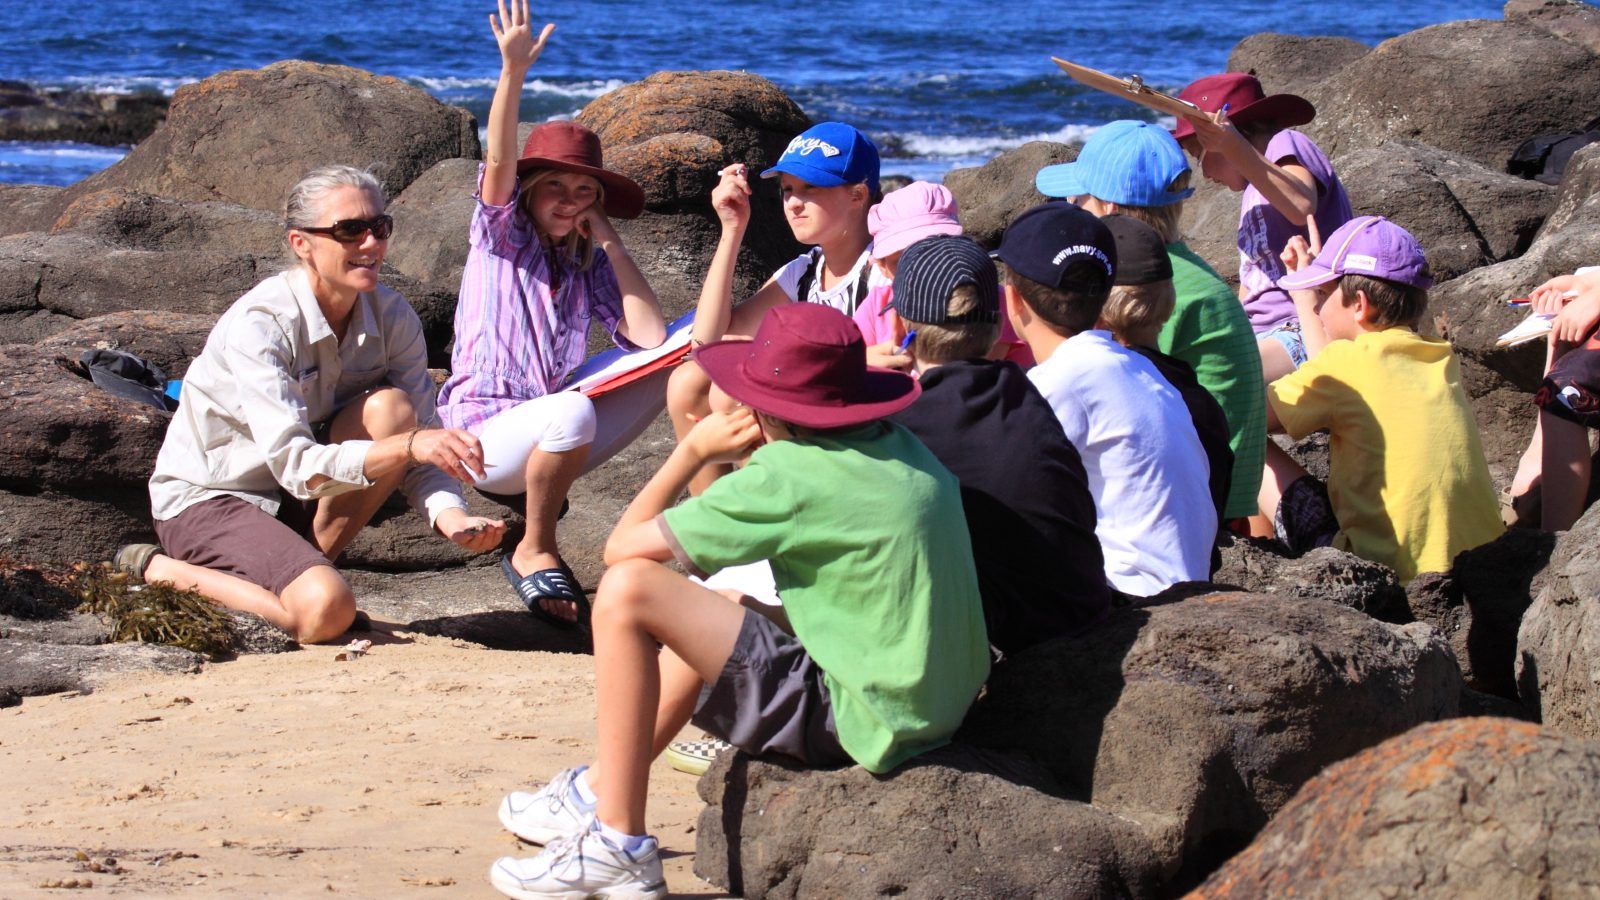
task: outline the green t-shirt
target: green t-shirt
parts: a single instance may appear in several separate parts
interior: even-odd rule
[[[1176,298],[1175,309],[1158,336],[1158,349],[1192,365],[1200,384],[1217,400],[1228,420],[1234,461],[1232,483],[1223,513],[1228,519],[1256,514],[1257,497],[1263,473],[1266,435],[1266,403],[1260,352],[1248,316],[1235,294],[1213,270],[1181,241],[1167,244]]]
[[[687,564],[709,575],[725,567],[767,559],[796,637],[823,672],[841,745],[865,769],[880,774],[920,753],[945,744],[958,727],[989,671],[987,637],[958,481],[915,436],[900,426],[878,421],[856,430],[775,442],[759,448],[744,467],[716,481],[705,493],[663,513],[663,518]]]

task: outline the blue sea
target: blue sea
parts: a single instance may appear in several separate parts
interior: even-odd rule
[[[1195,77],[1224,69],[1229,50],[1245,35],[1266,31],[1344,35],[1370,44],[1419,27],[1452,19],[1500,17],[1500,0],[1437,0],[1330,7],[1262,0],[1042,3],[1031,0],[943,3],[920,0],[769,0],[757,4],[715,0],[585,0],[533,8],[536,21],[554,21],[558,28],[524,89],[524,120],[570,117],[603,93],[659,70],[740,69],[766,76],[785,90],[815,119],[846,120],[871,134],[884,151],[885,171],[936,179],[953,167],[975,165],[1031,139],[1075,141],[1106,120],[1141,115],[1140,108],[1075,85],[1049,62],[1051,54],[1176,91]],[[348,65],[403,79],[484,119],[499,68],[498,52],[486,19],[495,4],[481,0],[279,3],[256,0],[104,0],[89,5],[10,1],[0,17],[0,78],[104,91],[172,90],[217,72],[295,58]],[[0,182],[66,184],[113,164],[126,149],[57,143],[0,142]]]

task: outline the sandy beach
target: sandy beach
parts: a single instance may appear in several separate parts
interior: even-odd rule
[[[497,856],[537,852],[501,829],[494,811],[503,793],[542,782],[561,767],[588,758],[594,740],[593,666],[587,653],[494,649],[471,640],[405,631],[407,598],[421,595],[485,612],[513,645],[541,632],[515,616],[495,568],[477,568],[411,577],[365,575],[357,590],[374,621],[373,648],[366,657],[340,663],[335,645],[208,665],[200,675],[131,676],[102,685],[91,694],[33,697],[0,716],[0,897],[62,897],[61,883],[89,880],[95,892],[171,896],[493,896],[485,872]],[[692,874],[696,779],[656,763],[649,820],[662,845],[668,883],[675,896],[722,896]],[[547,643],[559,648],[573,641],[555,635]]]

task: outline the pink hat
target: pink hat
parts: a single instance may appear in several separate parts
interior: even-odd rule
[[[753,340],[725,340],[697,347],[691,355],[715,384],[727,394],[754,409],[804,427],[826,429],[854,426],[881,418],[909,406],[921,393],[919,382],[904,373],[866,366],[865,341],[853,320],[827,305],[801,302],[780,305],[764,315]]]
[[[868,212],[868,229],[873,238],[872,257],[882,259],[901,251],[923,238],[939,235],[960,235],[963,231],[958,219],[957,203],[952,193],[942,185],[918,181],[888,194]]]

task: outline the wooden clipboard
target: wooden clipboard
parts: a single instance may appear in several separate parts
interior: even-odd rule
[[[1072,63],[1053,56],[1051,60],[1076,81],[1089,87],[1127,100],[1165,114],[1182,118],[1208,118],[1205,112],[1192,104],[1144,85],[1139,76],[1135,75],[1125,79],[1115,77],[1104,72]]]

